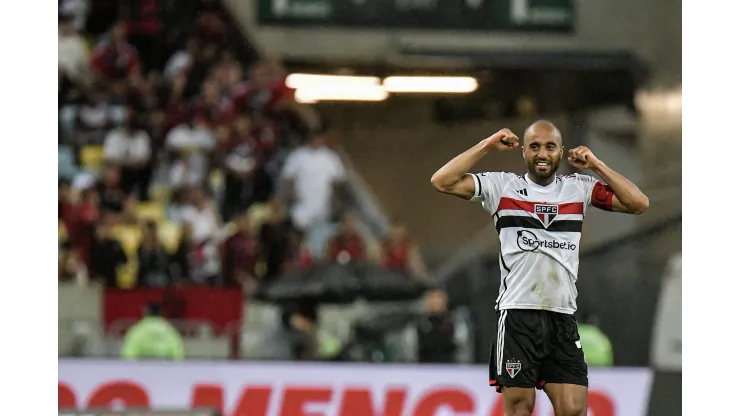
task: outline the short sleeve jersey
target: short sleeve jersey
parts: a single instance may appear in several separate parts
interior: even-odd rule
[[[471,174],[475,183],[475,193],[471,201],[481,201],[484,209],[492,215],[500,239],[501,251],[499,259],[501,271],[501,283],[496,305],[497,309],[537,309],[569,314],[576,312],[576,285],[579,263],[579,249],[583,218],[587,207],[593,205],[610,210],[611,201],[610,188],[591,176],[577,174],[566,176],[558,175],[552,183],[546,186],[537,185],[525,175],[500,172]]]

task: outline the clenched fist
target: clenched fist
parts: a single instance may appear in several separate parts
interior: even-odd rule
[[[593,169],[594,167],[599,161],[593,154],[590,149],[584,146],[580,146],[575,148],[568,151],[568,162],[573,166],[579,169]]]
[[[519,147],[519,139],[512,131],[506,128],[500,130],[485,140],[487,145],[488,146],[497,150],[511,150]]]

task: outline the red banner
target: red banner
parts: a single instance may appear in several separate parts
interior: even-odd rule
[[[161,288],[128,290],[108,289],[104,295],[103,312],[106,330],[110,330],[113,323],[124,321],[135,321],[142,318],[146,305],[153,303],[161,304],[165,317],[178,320],[186,320],[206,322],[212,325],[214,330],[220,333],[230,329],[235,329],[242,319],[244,297],[242,291],[237,288],[215,288],[204,286],[185,286],[180,288],[166,289]]]

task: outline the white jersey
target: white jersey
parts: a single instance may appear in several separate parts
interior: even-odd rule
[[[566,176],[558,175],[552,183],[546,186],[537,185],[526,176],[500,172],[472,174],[475,184],[475,193],[471,201],[482,201],[483,206],[492,216],[500,238],[501,250],[499,260],[501,271],[501,282],[497,305],[497,309],[537,309],[572,314],[576,311],[576,285],[579,263],[579,249],[583,219],[586,207],[592,204],[592,199],[597,206],[607,205],[602,201],[607,197],[611,202],[610,189],[593,177],[577,174]],[[598,184],[597,193],[593,191]]]

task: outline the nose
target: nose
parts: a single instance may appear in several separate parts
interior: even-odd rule
[[[540,148],[537,154],[537,157],[541,159],[547,159],[548,157],[548,153],[546,148],[542,147],[543,148]]]

